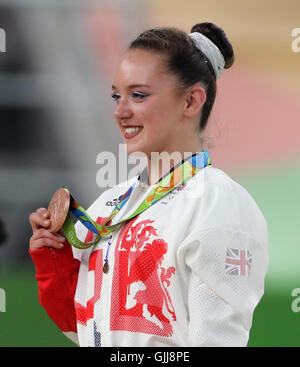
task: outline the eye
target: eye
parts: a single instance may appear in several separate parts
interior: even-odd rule
[[[149,97],[149,94],[141,92],[134,91],[136,92],[132,92],[133,99],[134,98],[141,99],[145,99],[148,95]]]
[[[120,93],[114,92],[113,92],[111,96],[115,101],[118,101],[120,97]]]

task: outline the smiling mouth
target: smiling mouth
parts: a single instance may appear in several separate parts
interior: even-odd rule
[[[126,139],[129,139],[134,137],[140,133],[143,128],[144,127],[138,126],[140,127],[128,127],[124,128],[123,134]]]

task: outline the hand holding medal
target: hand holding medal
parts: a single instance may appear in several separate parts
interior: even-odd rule
[[[70,215],[71,213],[80,221],[84,224],[84,226],[93,232],[98,235],[102,229],[100,226],[91,219],[83,208],[79,206],[66,187],[62,187],[55,192],[50,201],[48,208],[51,223],[49,231],[53,233],[60,231],[64,234],[70,244],[75,247],[82,249],[90,247],[94,244],[99,240],[100,236],[97,236],[97,238],[94,242],[85,243],[81,241],[77,238],[74,225]]]
[[[33,251],[43,247],[50,247],[58,249],[62,247],[66,237],[71,245],[80,248],[86,248],[92,246],[94,242],[86,244],[78,240],[75,233],[74,225],[70,217],[70,210],[74,211],[76,207],[80,208],[73,198],[68,190],[64,186],[56,191],[49,202],[48,209],[40,208],[35,212],[30,214],[29,219],[33,231],[33,235],[30,240],[30,250]],[[84,219],[93,222],[89,217],[87,218],[82,212],[77,210],[79,213],[79,220],[83,221]],[[94,232],[98,233],[98,231],[93,227]],[[90,224],[88,229],[92,229],[92,225]]]

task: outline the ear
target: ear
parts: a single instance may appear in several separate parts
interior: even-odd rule
[[[203,87],[199,85],[192,86],[194,87],[189,88],[186,94],[186,99],[184,113],[186,117],[192,117],[198,114],[204,104],[206,100],[206,93]]]

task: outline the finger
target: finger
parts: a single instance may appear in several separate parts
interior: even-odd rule
[[[66,242],[65,241],[65,237],[58,234],[52,233],[47,230],[48,229],[41,228],[34,232],[34,233],[32,237],[30,237],[34,240],[42,238],[46,238],[62,243]]]
[[[48,218],[50,217],[50,213],[47,209],[43,208],[40,208],[35,211],[42,216],[44,218]]]
[[[34,232],[40,228],[48,228],[50,225],[50,220],[48,219],[43,218],[41,215],[36,212],[32,213],[31,213],[29,217],[29,221],[31,225],[33,232]]]
[[[49,247],[53,248],[60,249],[65,245],[54,240],[47,238],[38,238],[40,239],[31,240],[30,243],[30,247],[31,251],[45,247]]]

